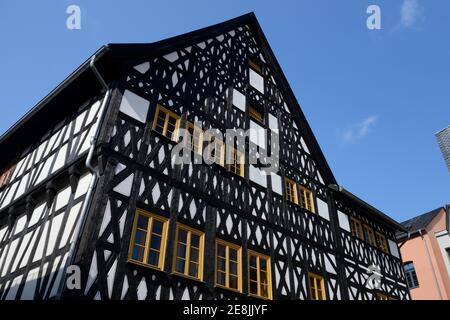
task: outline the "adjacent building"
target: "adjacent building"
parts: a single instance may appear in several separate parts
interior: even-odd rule
[[[295,97],[254,15],[248,14],[217,25],[151,44],[111,44],[101,48],[14,126],[0,138],[0,299],[232,299],[290,299],[337,300],[410,299],[403,264],[395,239],[396,232],[405,230],[400,224],[338,185]],[[241,139],[224,140],[223,135],[228,130],[252,130],[266,134],[250,134]],[[179,152],[187,154],[189,161],[176,164]],[[253,157],[257,159],[254,164],[247,160]],[[82,279],[77,287],[76,275]],[[201,161],[206,157],[212,164]]]
[[[411,219],[402,223],[408,232],[398,233],[398,241],[404,261],[404,266],[407,280],[413,300],[450,300],[450,207],[447,205]]]

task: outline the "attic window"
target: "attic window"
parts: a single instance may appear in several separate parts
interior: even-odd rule
[[[263,71],[262,65],[260,63],[253,59],[249,59],[249,64],[251,68],[260,74],[262,74],[262,69]]]
[[[260,111],[253,107],[249,106],[248,112],[249,110],[249,116],[253,119],[261,123],[264,123],[264,116],[263,112]]]
[[[9,165],[1,171],[0,172],[0,188],[2,188],[8,184],[9,183],[13,172],[16,164],[14,163]]]

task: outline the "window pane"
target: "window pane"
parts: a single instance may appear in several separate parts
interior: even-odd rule
[[[267,273],[263,271],[260,271],[260,280],[261,284],[267,285],[268,284]]]
[[[161,247],[161,237],[157,235],[152,235],[150,243],[150,247],[151,249],[155,249],[159,251]]]
[[[161,221],[157,220],[153,220],[152,232],[158,234],[158,235],[162,235],[163,225],[163,223]]]
[[[220,244],[217,245],[218,256],[223,257],[227,256],[226,255],[226,250],[225,246],[224,246]]]
[[[150,250],[149,253],[148,260],[148,264],[155,266],[158,266],[159,258],[159,252],[152,250]]]
[[[218,257],[217,264],[218,271],[219,270],[225,271],[226,269],[226,260],[222,258]]]
[[[196,263],[192,263],[192,261],[189,265],[189,274],[190,276],[198,278],[199,277],[198,274],[198,265]]]
[[[198,248],[199,248],[200,241],[200,237],[198,235],[192,234],[191,237],[191,246]]]
[[[144,258],[144,254],[145,248],[143,247],[138,246],[134,246],[133,250],[132,259],[134,260],[143,262]]]
[[[264,258],[260,258],[260,269],[266,271],[267,271],[267,260]]]
[[[190,254],[190,260],[193,262],[198,262],[199,260],[199,253],[198,249],[192,248],[191,247]]]
[[[237,261],[237,250],[230,248],[229,250],[229,254],[230,256],[229,255],[230,260]]]
[[[250,271],[250,280],[258,281],[257,280],[257,269],[251,268]]]
[[[225,286],[226,284],[226,276],[224,272],[222,272],[218,271],[217,274],[217,282],[220,286],[221,285]]]
[[[182,258],[186,258],[186,245],[181,243],[179,243],[177,247],[177,256]]]
[[[252,255],[251,257],[250,255],[250,262],[249,260],[250,267],[256,268],[257,266],[257,257]]]
[[[237,263],[230,262],[229,269],[230,274],[238,275],[236,274],[238,274],[238,270]]]
[[[143,231],[139,230],[136,230],[135,239],[135,244],[139,244],[140,245],[145,246],[146,237],[147,233]]]
[[[182,243],[187,243],[187,231],[183,230],[184,229],[179,229],[178,234],[178,241]]]
[[[148,217],[141,215],[138,216],[137,228],[147,230],[148,226]]]
[[[185,260],[180,258],[177,258],[176,263],[176,271],[180,273],[185,273]]]
[[[250,284],[250,293],[253,294],[257,294],[258,292],[258,286],[257,282],[253,281],[251,281]]]
[[[261,288],[261,296],[268,298],[269,297],[268,286],[264,285],[262,285]]]
[[[238,289],[238,277],[236,276],[230,275],[230,288],[234,289]]]

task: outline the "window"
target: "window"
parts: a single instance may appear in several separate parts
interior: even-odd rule
[[[214,136],[210,136],[208,140],[209,142],[207,149],[208,147],[208,153],[207,153],[210,158],[210,160],[222,166],[224,166],[224,158],[225,150],[224,143],[220,140],[218,139]]]
[[[398,300],[398,298],[387,295],[383,293],[377,292],[375,296],[376,296],[376,300]]]
[[[404,264],[404,268],[407,282],[409,289],[419,288],[419,284],[417,276],[413,262],[408,262]]]
[[[165,245],[166,242],[168,219],[141,210],[137,210],[134,221],[129,253],[129,260],[146,266],[150,266],[162,270],[164,265]]]
[[[261,74],[262,74],[262,68],[261,64],[257,62],[254,60],[250,59],[249,62],[249,66],[254,70]]]
[[[15,167],[15,163],[11,165],[7,166],[4,170],[0,172],[0,188],[1,188],[7,185],[9,182]]]
[[[241,247],[236,245],[225,242],[221,240],[216,240],[216,285],[222,287],[241,292],[242,289],[241,280]]]
[[[244,177],[244,173],[245,155],[239,151],[232,147],[231,152],[231,163],[229,166],[229,170],[234,173],[242,177]]]
[[[177,226],[176,235],[174,261],[173,271],[178,274],[184,275],[201,281],[203,277],[203,250],[204,234],[201,232],[183,225],[179,224]]]
[[[372,228],[367,225],[364,225],[364,236],[367,242],[369,242],[371,245],[376,246],[376,241],[374,232]]]
[[[386,295],[382,293],[376,293],[376,299],[379,300],[389,300],[387,295]]]
[[[190,139],[186,142],[186,146],[190,149],[199,154],[202,154],[203,131],[203,130],[195,126],[192,123],[188,122],[186,126],[186,130],[190,133]]]
[[[264,123],[264,118],[263,113],[252,107],[249,107],[248,112],[249,110],[249,116],[255,120],[261,123]]]
[[[300,186],[301,204],[302,207],[314,213],[315,212],[313,195],[311,191],[306,188],[302,186]]]
[[[379,232],[376,232],[376,239],[378,247],[383,251],[387,253],[389,252],[387,242],[385,236]]]
[[[318,275],[312,273],[308,273],[309,284],[310,290],[310,299],[313,300],[326,300],[326,294],[325,289],[324,278]]]
[[[249,251],[249,291],[250,295],[252,295],[268,299],[272,299],[271,273],[270,258],[268,257],[252,251]]]
[[[361,223],[359,220],[352,217],[350,217],[350,225],[352,234],[357,237],[361,239],[364,239],[362,229]]]
[[[286,197],[287,201],[289,201],[293,203],[298,204],[297,186],[296,183],[292,180],[288,178],[285,178]]]
[[[163,135],[172,140],[176,140],[176,130],[178,129],[180,117],[174,113],[159,105],[157,105],[157,109],[155,115],[153,125],[153,130]]]

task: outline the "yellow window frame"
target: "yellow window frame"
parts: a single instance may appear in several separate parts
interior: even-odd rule
[[[376,247],[377,243],[376,242],[375,234],[373,228],[372,228],[366,224],[363,225],[364,236],[365,240],[371,244],[371,245]]]
[[[298,205],[299,203],[298,198],[297,187],[297,183],[291,179],[285,177],[286,200],[290,202],[294,203]]]
[[[216,239],[215,248],[215,286],[237,292],[242,292],[242,247],[229,242],[224,241],[220,239]],[[231,248],[237,251],[237,267],[238,289],[232,288],[231,289],[229,281],[230,279],[230,269],[229,271],[230,260],[229,249]],[[226,268],[225,273],[225,285],[218,283],[217,275],[218,271],[217,259],[218,257],[218,245],[222,245],[226,248],[225,267]]]
[[[141,209],[137,209],[135,213],[132,232],[130,242],[129,244],[128,261],[137,264],[147,267],[162,270],[164,269],[164,265],[166,248],[168,225],[169,220],[166,218]],[[139,216],[143,216],[148,218],[148,222],[146,234],[144,256],[143,261],[135,260],[132,256],[135,243],[135,239],[137,227]],[[157,266],[147,263],[151,244],[150,242],[153,231],[153,224],[155,220],[161,222],[163,225],[161,239],[161,244],[159,250],[159,257]]]
[[[361,221],[353,217],[350,217],[350,226],[352,235],[360,239],[364,240],[364,236],[363,232],[362,225]]]
[[[385,237],[383,234],[377,231],[375,234],[377,244],[378,248],[382,250],[383,252],[388,253],[389,253],[389,251],[386,238]]]
[[[245,154],[241,152],[235,148],[231,148],[231,157],[232,163],[228,165],[229,167],[229,171],[230,171],[242,177],[244,177],[245,173]]]
[[[176,230],[175,242],[173,260],[173,273],[187,277],[196,280],[203,281],[203,275],[204,253],[204,233],[195,229],[179,223],[177,223]],[[176,270],[176,265],[178,256],[178,252],[179,234],[180,229],[186,231],[187,233],[186,253],[185,262],[184,273],[181,273]],[[197,263],[198,265],[198,276],[196,277],[190,275],[190,266],[191,258],[190,260],[191,248],[191,244],[192,234],[199,236],[199,254]]]
[[[312,191],[307,188],[303,186],[300,186],[300,188],[301,204],[302,208],[306,209],[313,213],[315,213],[315,209],[314,198]]]
[[[211,160],[211,155],[212,145],[215,145],[215,148],[214,163],[218,164],[223,167],[225,166],[225,145],[222,140],[216,138],[212,135],[211,134],[208,138],[207,155]],[[220,147],[220,154],[218,157],[217,152],[218,150],[217,145],[221,146]],[[214,141],[211,140],[214,138]],[[216,161],[219,160],[219,162]]]
[[[325,288],[325,281],[324,277],[321,276],[310,272],[308,272],[308,281],[310,292],[310,299],[313,300],[327,300]]]
[[[164,107],[159,104],[157,104],[157,108],[155,114],[153,122],[152,129],[159,133],[168,138],[168,132],[169,122],[171,117],[175,119],[176,120],[175,125],[174,132],[173,130],[171,140],[176,141],[178,137],[178,133],[180,121],[180,116],[179,116],[173,112]],[[158,121],[160,113],[164,113],[164,126],[162,127],[158,125]],[[157,127],[160,127],[162,130],[162,132],[159,132]],[[163,118],[162,116],[161,119]]]
[[[186,146],[195,152],[201,155],[202,154],[203,146],[203,137],[204,133],[202,129],[196,126],[190,122],[187,122],[186,126],[186,130],[187,130],[191,129],[193,133],[190,133],[191,137],[190,141],[186,141],[185,144]],[[195,136],[198,132],[198,144],[199,145],[195,146]]]
[[[265,299],[272,300],[272,284],[271,265],[271,261],[270,257],[248,249],[248,271],[249,273],[248,277],[249,295]],[[255,294],[250,292],[250,287],[251,283],[250,274],[251,269],[250,264],[250,260],[252,256],[256,257],[257,269],[256,267],[257,273],[257,293]],[[268,296],[266,297],[262,295],[261,291],[262,285],[260,277],[260,271],[261,262],[260,264],[261,259],[266,260],[267,270],[267,290]]]

